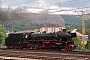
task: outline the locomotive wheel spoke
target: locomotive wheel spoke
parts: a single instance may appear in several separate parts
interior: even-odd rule
[[[66,46],[65,49],[65,51],[69,51],[69,47]]]

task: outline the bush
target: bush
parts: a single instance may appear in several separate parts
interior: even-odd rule
[[[6,30],[3,25],[0,24],[0,45],[4,45],[5,43],[6,31]]]
[[[82,45],[80,40],[77,38],[73,38],[74,44],[78,46],[76,49],[77,50],[85,50],[85,49],[84,45]]]
[[[87,50],[90,50],[90,41],[88,41],[85,47],[86,47]]]

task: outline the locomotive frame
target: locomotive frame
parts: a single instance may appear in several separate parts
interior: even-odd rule
[[[56,50],[60,50],[65,49],[63,50],[69,51],[73,50],[76,46],[74,44],[74,40],[73,42],[72,37],[76,37],[76,33],[70,33],[69,31],[69,33],[65,31],[61,31],[63,32],[49,33],[12,33],[8,34],[8,36],[5,40],[5,46],[6,44],[7,48],[16,49],[24,49],[22,48],[31,49],[45,49]]]

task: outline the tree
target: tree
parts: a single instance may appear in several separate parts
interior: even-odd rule
[[[4,45],[5,41],[6,34],[6,30],[3,25],[0,24],[0,45]]]
[[[66,26],[66,30],[70,30],[72,28],[70,26]]]
[[[77,38],[73,38],[74,44],[78,46],[76,49],[79,50],[84,50],[85,49],[83,45],[82,45],[80,40],[76,37]]]

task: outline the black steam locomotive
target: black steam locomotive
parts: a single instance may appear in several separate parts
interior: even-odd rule
[[[76,33],[72,33],[64,31],[60,32],[52,33],[11,33],[7,35],[9,36],[5,39],[5,43],[7,47],[7,48],[16,49],[24,49],[22,48],[31,49],[44,49],[59,50],[63,50],[61,49],[68,50],[73,50],[75,48],[74,41],[73,42],[72,37],[76,37]]]

